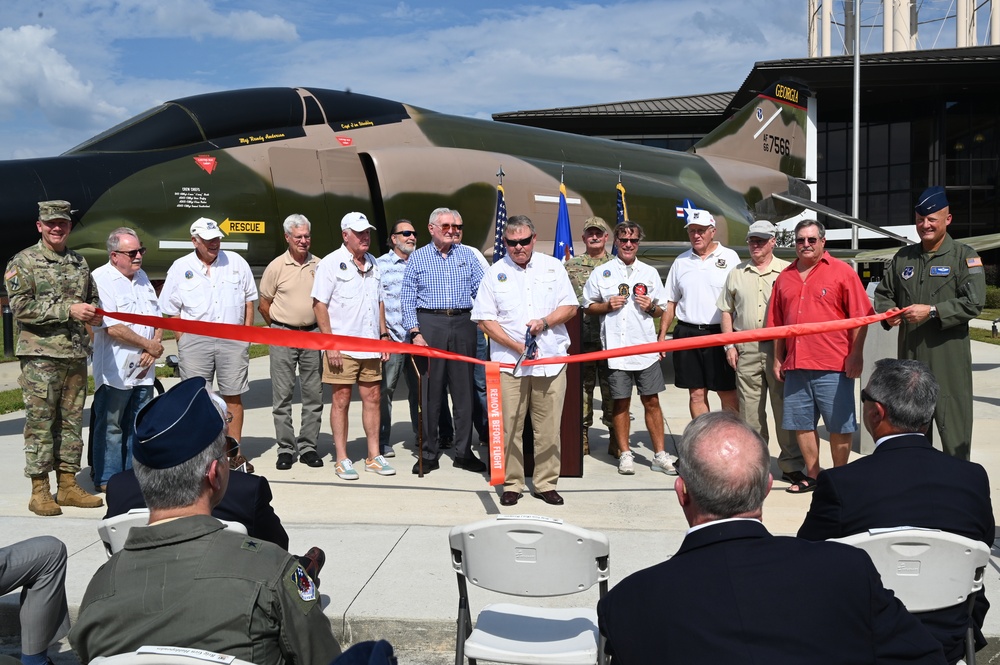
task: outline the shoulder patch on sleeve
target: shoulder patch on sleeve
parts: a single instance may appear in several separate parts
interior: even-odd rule
[[[983,265],[980,257],[977,256],[967,259],[967,265],[969,268],[982,267]]]
[[[303,567],[300,565],[295,565],[295,567],[288,570],[284,577],[284,582],[286,589],[295,600],[295,604],[305,614],[309,612],[313,607],[318,597],[318,593],[315,584]]]

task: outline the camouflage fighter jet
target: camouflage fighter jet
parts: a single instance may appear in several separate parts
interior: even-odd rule
[[[188,226],[200,216],[216,219],[227,236],[222,247],[240,252],[259,273],[285,247],[280,224],[289,213],[304,213],[313,223],[313,251],[320,257],[340,246],[339,220],[347,211],[365,212],[377,227],[379,247],[385,247],[388,226],[397,218],[409,218],[422,231],[430,212],[441,205],[460,210],[465,221],[465,241],[493,254],[497,170],[503,167],[506,207],[510,214],[528,214],[538,226],[541,251],[552,251],[560,182],[565,181],[575,238],[582,220],[596,213],[613,222],[616,216],[616,184],[626,185],[629,218],[642,223],[648,236],[647,258],[665,262],[689,246],[678,209],[686,198],[717,217],[720,242],[742,245],[746,225],[758,218],[778,221],[800,212],[802,207],[772,195],[809,198],[805,183],[806,88],[792,82],[774,84],[686,153],[483,120],[445,115],[397,102],[354,93],[312,88],[259,88],[206,94],[166,102],[110,129],[57,157],[0,162],[0,222],[6,230],[4,264],[14,252],[36,241],[37,200],[67,199],[78,214],[70,245],[96,266],[106,261],[105,241],[109,232],[122,224],[136,228],[149,249],[143,265],[152,278],[163,277],[170,263],[192,249]]]

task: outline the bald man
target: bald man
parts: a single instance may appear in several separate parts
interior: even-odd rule
[[[677,554],[663,563],[635,573],[617,584],[598,605],[600,630],[607,639],[606,650],[618,665],[649,663],[730,662],[795,662],[807,659],[812,663],[946,663],[941,646],[883,585],[866,552],[836,542],[805,542],[797,538],[771,536],[761,523],[763,502],[771,487],[770,458],[765,441],[734,412],[718,411],[699,416],[688,425],[679,444],[675,493],[690,528]],[[809,612],[803,612],[802,598],[808,600]]]

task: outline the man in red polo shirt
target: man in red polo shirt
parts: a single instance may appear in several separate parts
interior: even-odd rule
[[[802,493],[814,491],[819,470],[819,439],[816,427],[820,414],[829,433],[834,467],[848,463],[853,436],[857,429],[854,380],[861,375],[866,327],[856,329],[775,340],[775,373],[777,380],[785,382],[784,392],[785,404],[782,427],[794,431],[806,466],[803,474],[785,474],[793,481],[787,492]],[[815,220],[802,220],[795,228],[796,260],[780,274],[775,282],[767,320],[768,327],[829,321],[866,316],[875,313],[857,273],[848,265],[825,252],[825,227]]]

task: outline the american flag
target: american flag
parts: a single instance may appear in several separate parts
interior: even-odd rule
[[[507,213],[504,195],[504,190],[502,185],[497,185],[497,199],[495,221],[495,239],[493,255],[493,262],[495,263],[503,258],[506,254],[506,244],[504,240],[504,233],[507,221]]]

